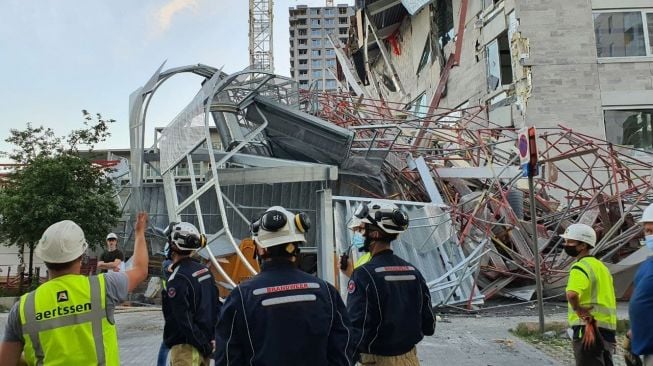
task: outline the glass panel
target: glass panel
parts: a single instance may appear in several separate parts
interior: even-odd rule
[[[486,50],[487,82],[488,90],[491,91],[496,90],[500,83],[501,79],[500,64],[499,53],[499,49],[497,40],[495,40],[486,46]]]
[[[641,12],[612,12],[608,13],[596,13],[593,15],[598,57],[616,57],[639,56],[646,56],[646,50],[643,25]]]
[[[617,144],[630,146],[649,150],[653,149],[653,109],[646,109],[644,110],[608,110],[604,111],[604,115],[606,134],[608,141]]]
[[[646,15],[647,19],[647,23],[649,44],[649,54],[653,56],[653,13],[647,13]]]

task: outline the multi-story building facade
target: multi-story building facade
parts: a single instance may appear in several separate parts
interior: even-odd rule
[[[337,74],[337,64],[334,49],[328,37],[329,33],[341,42],[346,43],[349,34],[350,18],[354,13],[354,8],[346,4],[338,4],[337,6],[321,7],[310,7],[303,5],[289,8],[290,58],[290,69],[291,77],[299,83],[300,88],[311,88],[319,90],[337,90],[339,85]]]
[[[538,0],[471,0],[413,1],[358,0],[355,21],[356,34],[350,37],[349,52],[356,67],[356,72],[363,87],[369,97],[405,103],[407,107],[421,113],[434,104],[442,108],[482,107],[484,117],[501,126],[555,128],[560,124],[591,136],[638,149],[653,150],[653,3],[649,0],[555,0],[545,2]],[[438,84],[444,77],[446,88],[438,94]],[[446,65],[451,58],[458,59],[448,71]],[[391,80],[387,84],[373,80]]]

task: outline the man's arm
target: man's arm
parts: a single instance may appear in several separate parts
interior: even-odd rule
[[[351,325],[346,308],[337,290],[328,283],[328,290],[333,306],[333,317],[332,326],[329,334],[327,356],[329,365],[340,365],[347,366],[355,363],[351,361],[354,357],[355,351],[352,342],[352,335],[350,331]]]
[[[146,279],[148,272],[148,264],[149,258],[145,238],[145,232],[148,216],[146,212],[139,212],[137,218],[135,229],[135,242],[132,268],[126,272],[128,279],[128,291],[130,292],[134,290],[142,281]]]
[[[23,350],[23,343],[19,342],[10,342],[4,341],[0,343],[0,366],[15,366],[19,364],[20,356]]]
[[[10,365],[14,366],[18,364],[23,347],[22,329],[20,325],[19,310],[19,302],[16,302],[12,307],[7,318],[7,322],[5,328],[4,340],[0,344],[0,366]]]
[[[216,366],[241,365],[247,364],[246,356],[244,350],[245,344],[243,344],[244,337],[241,336],[241,331],[245,331],[244,327],[241,323],[240,319],[245,316],[237,310],[242,309],[239,288],[237,286],[226,299],[221,311],[217,326],[216,339]]]
[[[434,334],[436,326],[436,318],[432,311],[432,305],[431,300],[430,291],[423,277],[420,274],[420,285],[422,293],[422,312],[421,316],[422,324],[422,333],[427,336],[430,336]]]
[[[582,307],[580,304],[580,298],[578,294],[574,291],[566,291],[566,296],[567,300],[571,307],[581,319],[583,319],[590,316],[591,307]]]

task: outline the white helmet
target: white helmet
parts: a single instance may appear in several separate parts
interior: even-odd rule
[[[639,223],[653,222],[653,204],[652,204],[648,206],[647,206],[645,210],[644,210],[641,218],[639,221]]]
[[[283,244],[298,242],[306,242],[305,233],[310,227],[310,220],[305,213],[294,214],[279,206],[272,206],[259,219],[252,223],[251,230],[254,237],[254,241],[262,248],[267,248]]]
[[[50,263],[65,263],[70,262],[78,258],[84,253],[88,246],[82,229],[74,222],[69,220],[65,220],[55,223],[47,228],[39,241],[35,250],[35,254],[45,262]]]
[[[404,232],[408,227],[409,221],[409,217],[404,211],[399,209],[395,204],[376,201],[372,201],[368,204],[362,204],[359,206],[354,214],[362,223],[375,225],[388,234],[398,234]]]
[[[355,216],[352,216],[352,217],[347,225],[348,229],[352,230],[356,229],[361,226],[362,223],[360,219]]]
[[[115,239],[117,240],[118,238],[116,234],[114,233],[109,233],[106,238],[106,240]]]
[[[595,247],[596,243],[596,234],[593,228],[587,225],[578,223],[570,225],[565,231],[564,234],[560,235],[562,238],[567,239],[576,240],[587,244],[592,247]]]
[[[174,245],[183,251],[189,251],[201,249],[206,245],[206,237],[198,231],[198,230],[193,224],[186,222],[182,222],[178,223],[171,223],[167,231],[169,243]]]

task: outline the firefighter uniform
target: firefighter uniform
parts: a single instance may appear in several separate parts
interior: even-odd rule
[[[295,366],[350,365],[351,338],[347,313],[344,304],[335,288],[321,279],[297,269],[291,261],[284,259],[273,259],[263,263],[261,272],[250,280],[242,283],[234,289],[226,300],[218,323],[216,365],[291,365]]]
[[[436,321],[431,309],[430,294],[422,274],[409,263],[393,254],[393,250],[387,249],[375,254],[369,262],[355,269],[348,285],[347,307],[351,320],[354,346],[362,364],[389,365],[419,365],[414,347],[426,335],[434,335]]]
[[[163,293],[162,307],[165,320],[164,333],[164,344],[171,349],[171,356],[175,365],[175,357],[184,358],[189,364],[196,365],[203,362],[208,365],[207,359],[213,352],[213,341],[215,337],[215,327],[219,310],[221,304],[218,300],[217,289],[213,278],[208,268],[187,257],[173,264],[171,274],[166,284],[166,289]]]

